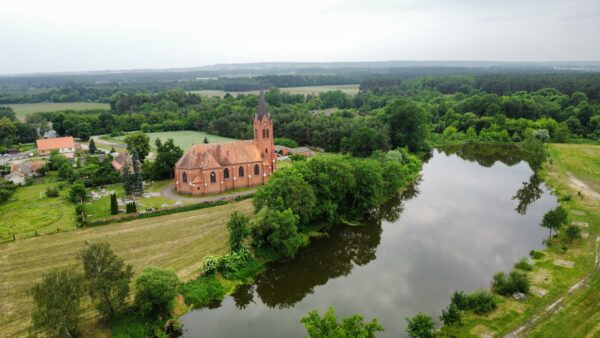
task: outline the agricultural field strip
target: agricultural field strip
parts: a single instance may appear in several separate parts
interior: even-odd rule
[[[113,247],[116,253],[134,266],[134,271],[139,272],[144,266],[152,264],[175,269],[183,280],[187,280],[195,276],[205,255],[225,252],[227,245],[227,233],[224,226],[229,214],[235,210],[247,213],[252,213],[252,204],[250,200],[240,202],[216,207],[181,213],[174,217],[170,215],[78,230],[19,241],[0,246],[0,282],[4,292],[0,297],[0,331],[13,335],[23,335],[28,322],[31,303],[26,294],[27,288],[43,274],[53,268],[75,264],[78,251],[86,240],[107,240]],[[95,312],[88,305],[88,312]]]

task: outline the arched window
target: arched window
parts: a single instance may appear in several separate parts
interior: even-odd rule
[[[183,183],[187,183],[188,179],[187,181],[187,176],[186,172],[183,172],[182,177],[182,181]]]
[[[212,173],[211,171],[210,178],[211,183],[216,183],[216,175],[214,171]]]
[[[225,168],[224,171],[224,179],[228,179],[229,177],[229,172],[228,168]]]
[[[265,153],[268,153],[268,148],[265,148]]]
[[[269,134],[269,129],[266,129],[266,137],[269,138],[270,137]]]
[[[239,176],[241,179],[244,175],[244,170],[243,166],[240,166],[239,169]]]
[[[258,175],[260,174],[260,170],[258,164],[255,164],[254,169],[254,175]]]

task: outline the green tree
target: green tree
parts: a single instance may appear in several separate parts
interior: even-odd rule
[[[132,191],[134,195],[138,196],[142,195],[144,191],[143,184],[143,178],[141,173],[140,162],[137,151],[133,149],[132,154],[132,160],[133,174],[131,178],[132,186]]]
[[[145,133],[141,132],[136,132],[129,134],[125,137],[124,141],[127,146],[128,151],[133,154],[134,150],[139,155],[139,160],[143,162],[150,151],[149,137]]]
[[[399,98],[387,105],[385,109],[385,115],[390,128],[391,143],[393,147],[402,147],[407,146],[413,152],[429,150],[430,117],[427,112],[411,100],[404,98]]]
[[[73,167],[71,163],[67,161],[63,162],[58,169],[58,173],[61,178],[65,180],[69,180],[70,181],[74,176],[74,172]]]
[[[551,236],[553,231],[557,231],[564,225],[568,222],[568,217],[567,213],[563,207],[559,206],[558,207],[549,211],[544,214],[543,219],[541,223],[541,226],[549,229],[550,234],[548,235]]]
[[[298,217],[290,210],[278,211],[267,208],[264,208],[257,213],[252,222],[251,231],[253,245],[259,248],[266,248],[272,250],[279,259],[288,260],[294,257],[297,250],[304,242],[304,236],[297,231]]]
[[[89,153],[91,154],[95,154],[97,150],[94,139],[92,138],[90,138],[88,147],[89,149]]]
[[[265,207],[280,211],[291,209],[293,213],[299,216],[300,225],[307,225],[311,221],[315,210],[316,202],[315,192],[312,186],[304,180],[302,173],[296,168],[292,167],[275,171],[266,185],[260,188],[256,193],[253,200],[256,212]]]
[[[528,162],[532,170],[536,172],[541,168],[547,156],[547,153],[543,142],[541,141],[532,134],[528,134],[525,138],[521,145],[525,160]]]
[[[231,214],[229,221],[227,223],[227,227],[229,231],[229,240],[230,248],[231,252],[236,252],[240,250],[244,245],[244,241],[250,233],[249,224],[250,222],[249,217],[236,211]]]
[[[208,138],[205,136],[203,142],[204,144],[208,144],[209,142]]]
[[[118,206],[117,197],[115,193],[111,194],[111,215],[117,215],[118,213]]]
[[[73,268],[70,267],[59,270],[55,270],[43,276],[42,280],[38,282],[31,288],[30,293],[33,299],[33,309],[31,317],[31,331],[33,337],[41,334],[48,337],[75,337],[79,335],[83,311],[81,304],[81,299],[85,292],[83,276]]]
[[[131,172],[131,168],[127,162],[128,161],[126,161],[123,167],[122,173],[123,179],[123,187],[126,195],[129,196],[133,194],[134,192],[134,177]]]
[[[126,204],[126,213],[128,214],[132,213],[136,213],[137,211],[137,207],[135,202],[130,202]]]
[[[148,266],[142,271],[136,280],[136,289],[135,302],[141,314],[150,318],[164,318],[169,316],[174,304],[174,300],[177,295],[177,289],[180,285],[180,281],[176,274],[171,270]]]
[[[84,276],[88,283],[88,288],[91,298],[95,301],[98,311],[105,316],[109,318],[113,318],[117,311],[121,309],[125,303],[129,290],[129,284],[133,274],[131,265],[126,265],[123,260],[114,253],[107,242],[101,242],[97,243],[88,243],[81,251],[79,255],[83,265],[84,272]]]
[[[406,331],[409,336],[413,338],[431,338],[435,337],[435,324],[433,320],[430,315],[423,313],[419,313],[411,318],[405,318],[407,322],[407,326]]]
[[[18,142],[17,129],[14,123],[8,117],[0,118],[0,146],[10,147]]]
[[[366,127],[359,127],[353,131],[351,137],[342,139],[342,150],[349,152],[354,156],[359,157],[368,157],[376,150],[386,148],[386,143],[382,133],[378,133],[374,128]]]
[[[569,140],[570,134],[569,129],[567,124],[563,122],[564,123],[559,123],[555,132],[554,139],[557,142],[561,143],[565,143]]]
[[[49,169],[52,170],[57,170],[65,163],[70,163],[70,161],[56,150],[52,150],[50,154],[49,161]]]
[[[365,323],[362,316],[357,314],[344,319],[339,323],[334,313],[334,308],[330,307],[328,311],[321,317],[315,309],[311,311],[301,319],[301,323],[305,326],[309,337],[314,338],[322,338],[326,337],[337,338],[352,338],[356,337],[363,338],[374,338],[376,333],[384,330],[382,326],[378,323],[377,319],[373,319],[371,322]]]
[[[451,326],[455,324],[457,324],[461,325],[461,314],[460,310],[456,304],[452,302],[451,302],[449,306],[445,309],[442,309],[442,313],[440,317],[440,319],[443,323],[443,324],[447,326]]]
[[[87,192],[84,184],[80,181],[75,181],[72,185],[69,192],[69,197],[71,201],[70,202],[83,204],[87,199]]]
[[[173,139],[169,139],[163,144],[158,137],[156,141],[157,155],[156,159],[154,162],[152,167],[153,175],[154,179],[159,179],[174,178],[174,169],[176,162],[180,159],[183,154],[183,150],[179,147],[175,145]]]

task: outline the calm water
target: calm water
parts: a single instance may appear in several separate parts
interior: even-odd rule
[[[294,261],[284,264],[274,264],[258,278],[254,285],[241,287],[216,308],[195,310],[182,317],[185,337],[303,337],[306,333],[299,321],[309,310],[317,309],[321,314],[333,305],[339,318],[361,312],[368,321],[375,316],[386,330],[379,337],[405,337],[405,318],[421,311],[430,313],[437,318],[454,290],[470,291],[488,286],[494,273],[501,270],[510,270],[513,264],[532,249],[543,248],[542,240],[548,233],[539,226],[543,214],[557,204],[555,199],[541,183],[530,179],[532,172],[526,163],[521,161],[515,151],[500,147],[472,146],[447,148],[443,151],[435,150],[424,166],[420,182],[377,212],[366,226],[353,228],[342,226],[333,227],[328,238],[313,240],[310,246],[301,250]]]

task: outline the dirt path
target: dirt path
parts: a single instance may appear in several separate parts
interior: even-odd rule
[[[522,333],[534,327],[539,323],[542,318],[546,318],[550,317],[561,309],[564,298],[565,297],[561,297],[550,305],[541,313],[534,317],[531,321],[527,322],[515,330],[504,336],[504,338],[513,338],[522,337]],[[593,271],[588,274],[588,275],[571,286],[568,291],[569,295],[586,285],[586,283],[589,279]],[[595,262],[594,269],[600,269],[600,236],[597,236],[595,243]]]
[[[109,141],[103,139],[99,136],[92,136],[91,138],[95,140],[93,141],[97,144],[113,147],[113,146],[119,148],[127,148],[127,147],[124,143],[120,143]]]
[[[567,173],[567,174],[569,178],[570,185],[576,190],[580,191],[584,194],[587,195],[593,199],[600,201],[600,193],[599,193],[595,191],[584,182],[576,178],[572,173],[568,172]]]
[[[240,197],[253,195],[256,191],[255,189],[242,191],[240,192],[223,195],[223,194],[213,196],[199,197],[190,197],[182,196],[176,193],[174,184],[170,184],[162,189],[160,193],[162,196],[175,201],[188,202],[203,202],[226,201],[230,201]]]

